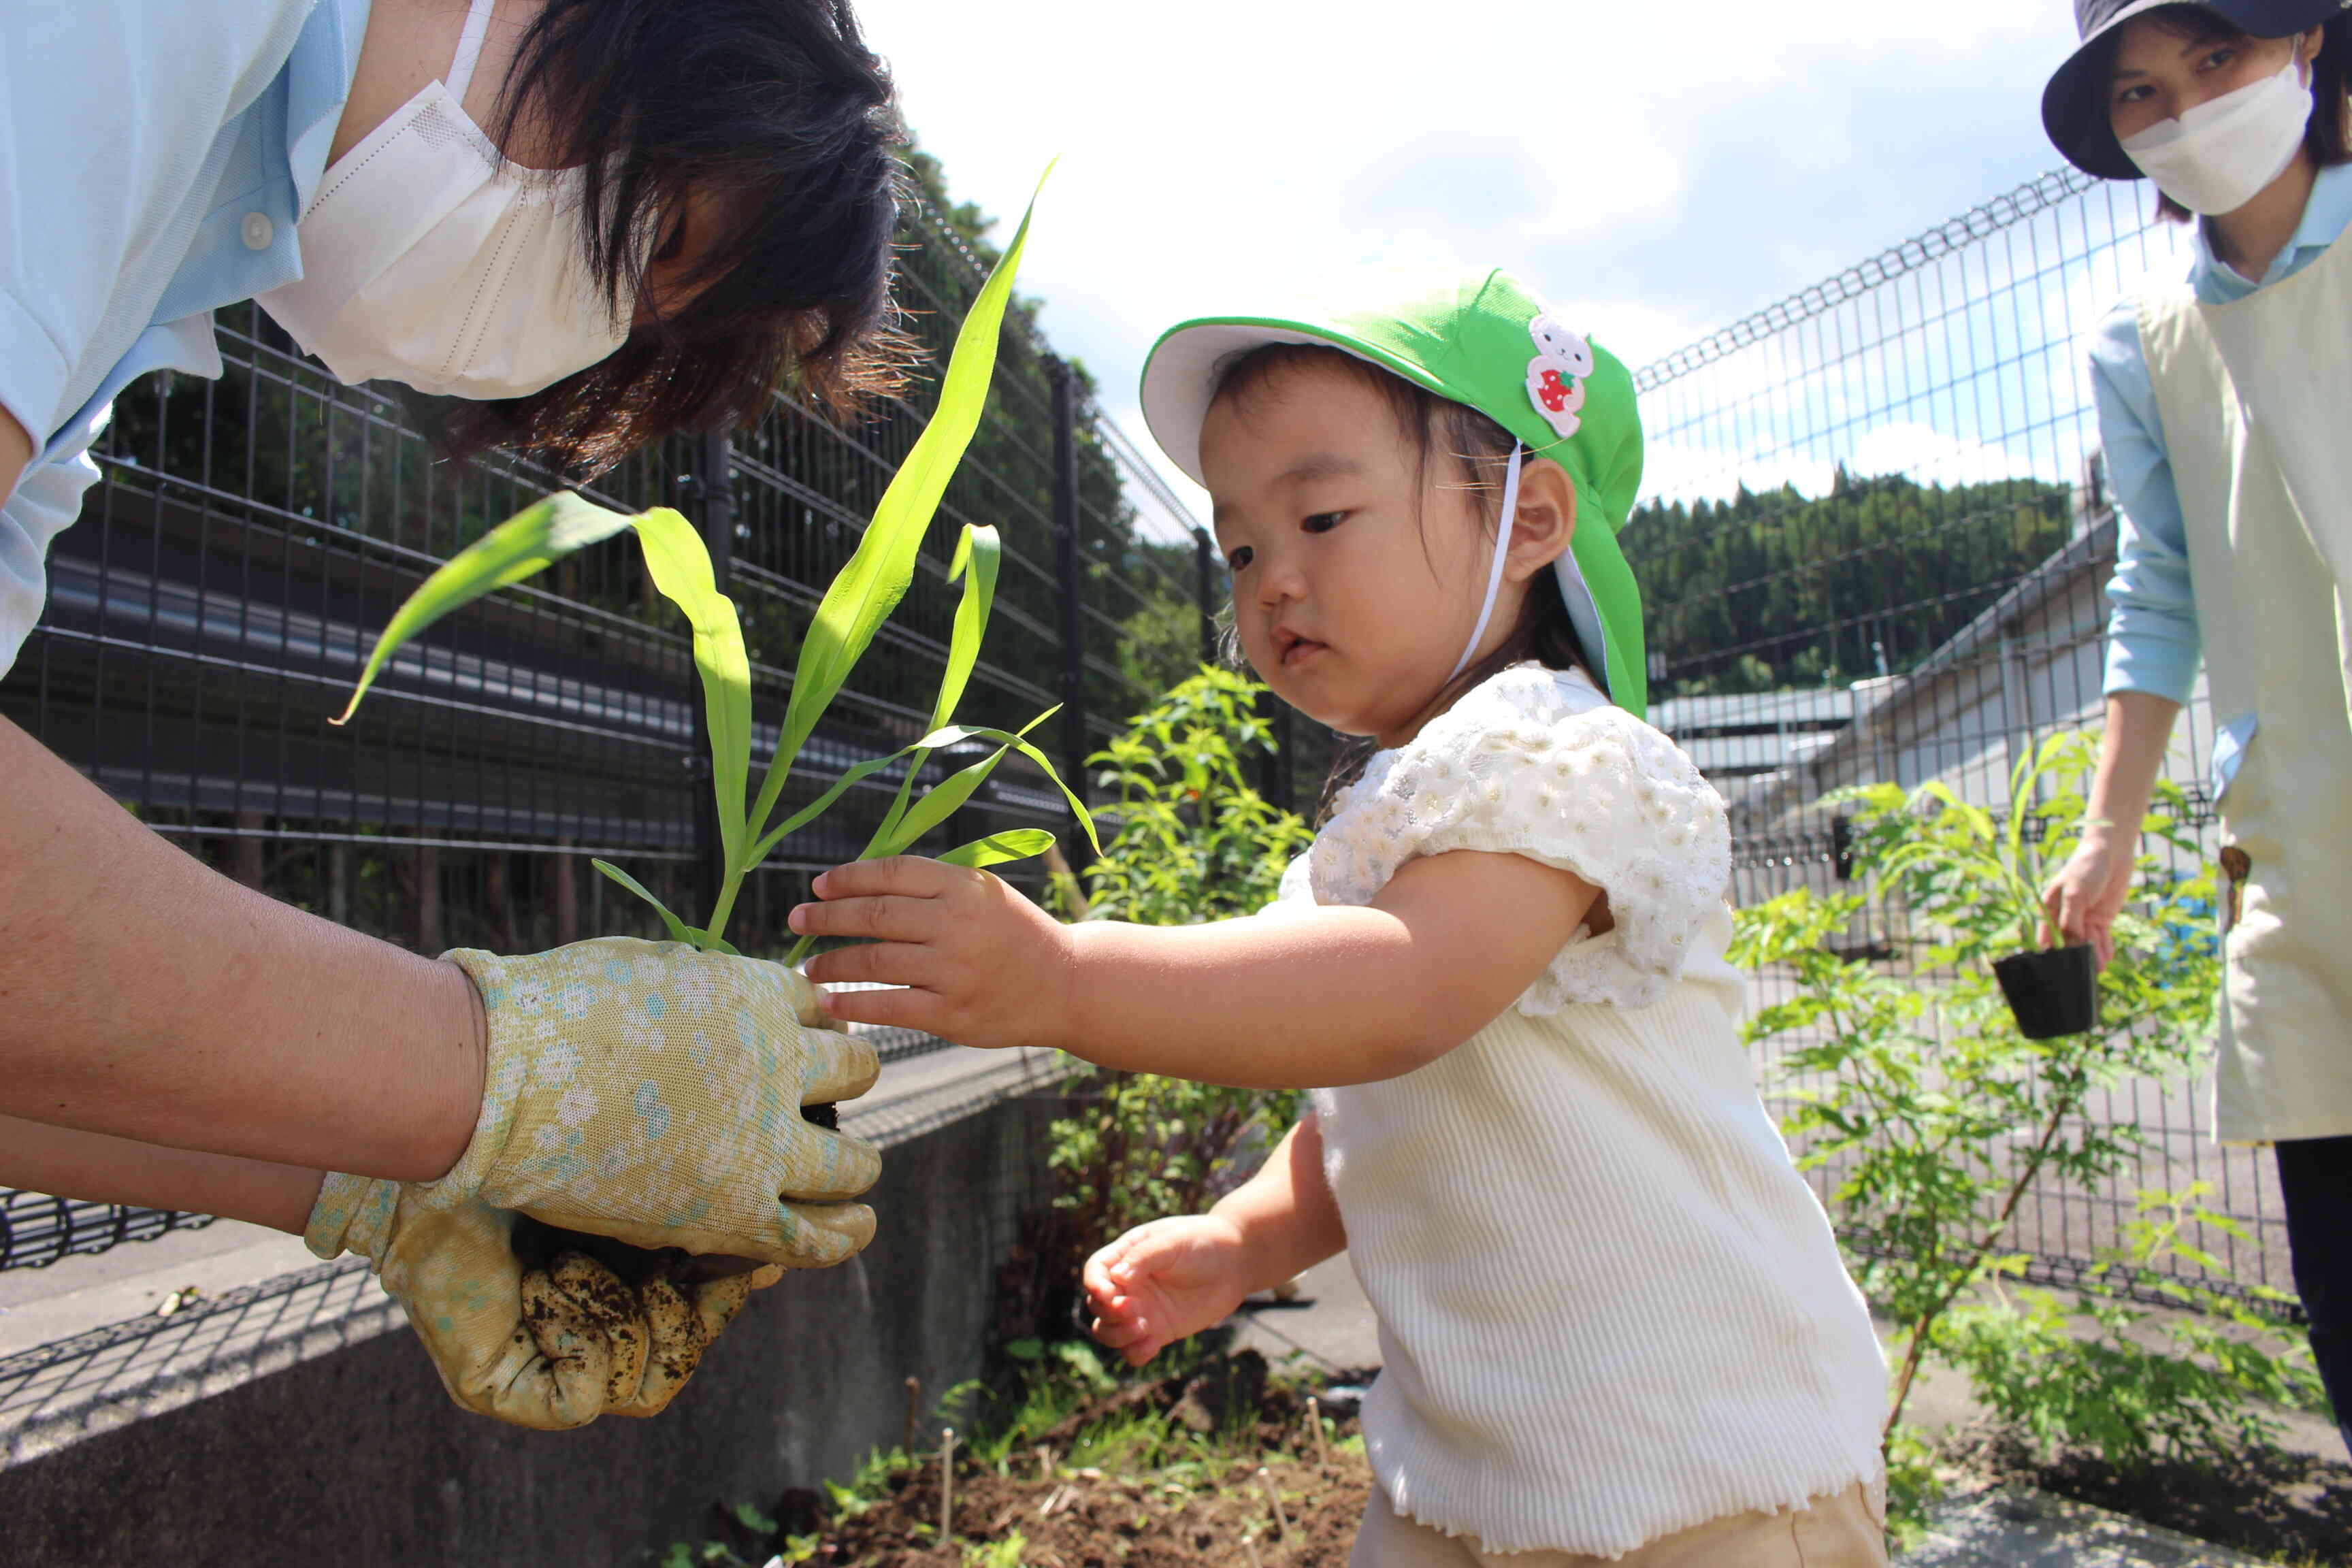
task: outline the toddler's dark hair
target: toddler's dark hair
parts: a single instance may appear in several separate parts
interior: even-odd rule
[[[1377,392],[1388,403],[1402,435],[1415,454],[1414,476],[1425,485],[1430,463],[1440,457],[1456,466],[1459,487],[1472,491],[1489,531],[1498,527],[1502,490],[1516,437],[1493,419],[1465,404],[1447,399],[1337,348],[1313,344],[1271,343],[1234,354],[1218,366],[1213,401],[1231,399],[1244,411],[1282,374],[1317,366],[1345,374]],[[1494,652],[1467,668],[1444,689],[1448,698],[1457,697],[1507,666],[1531,660],[1551,668],[1593,670],[1559,593],[1539,583],[1528,592],[1517,626]],[[1370,738],[1357,738],[1342,746],[1323,787],[1315,819],[1318,827],[1328,819],[1340,792],[1360,776],[1378,745]],[[1225,637],[1226,658],[1238,664],[1238,651],[1229,626]]]

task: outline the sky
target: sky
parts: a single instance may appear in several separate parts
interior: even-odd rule
[[[1145,352],[1161,330],[1188,316],[1273,305],[1363,268],[1502,264],[1530,280],[1560,313],[1635,367],[2060,163],[2039,125],[2042,84],[2075,43],[2067,0],[1817,0],[1809,5],[1717,0],[1461,4],[1461,0],[1183,0],[1178,4],[873,0],[861,8],[870,44],[891,63],[914,133],[943,163],[955,196],[1015,219],[1047,160],[1061,157],[1034,227],[1021,290],[1044,300],[1045,332],[1096,374],[1106,411],[1152,453],[1134,392]]]

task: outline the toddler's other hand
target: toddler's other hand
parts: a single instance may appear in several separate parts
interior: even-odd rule
[[[1236,1226],[1213,1215],[1164,1218],[1130,1230],[1088,1259],[1082,1277],[1094,1316],[1092,1333],[1105,1346],[1120,1351],[1130,1365],[1142,1366],[1167,1345],[1221,1322],[1235,1310],[1248,1292],[1244,1240]]]

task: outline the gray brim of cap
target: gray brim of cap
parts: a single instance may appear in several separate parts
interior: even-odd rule
[[[2105,110],[2105,84],[2092,79],[2093,51],[2122,25],[2143,14],[2182,2],[2179,0],[2132,0],[2092,33],[2052,76],[2042,98],[2042,118],[2052,143],[2075,166],[2100,178],[2127,180],[2143,179],[2145,174],[2121,147]],[[2254,37],[2286,37],[2334,18],[2346,9],[2346,0],[2305,0],[2302,6],[2256,5],[2242,0],[2197,0],[2198,4]]]

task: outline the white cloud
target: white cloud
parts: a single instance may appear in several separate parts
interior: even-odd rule
[[[1046,300],[1046,331],[1095,372],[1109,412],[1148,447],[1133,393],[1144,350],[1174,320],[1306,291],[1320,279],[1357,267],[1497,262],[1520,272],[1635,365],[2056,163],[2036,118],[2040,84],[2074,42],[2068,16],[2052,0],[1930,6],[1846,0],[1803,8],[1706,0],[1670,8],[1577,0],[1490,0],[1486,5],[1227,0],[1154,7],[1039,0],[1008,10],[945,0],[868,0],[866,29],[896,71],[910,123],[944,164],[955,194],[1001,216],[1017,213],[1045,159],[1063,154],[1034,236],[1024,288]]]

